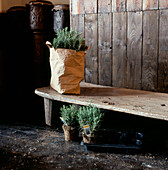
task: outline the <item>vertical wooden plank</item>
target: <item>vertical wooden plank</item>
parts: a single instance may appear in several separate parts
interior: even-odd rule
[[[85,62],[85,78],[86,82],[93,83],[93,84],[97,84],[98,82],[98,68],[97,45],[97,40],[98,42],[97,35],[97,14],[86,14],[85,17],[85,32],[86,46],[87,44],[90,48],[87,52]]]
[[[125,12],[126,10],[126,0],[112,0],[112,12]]]
[[[97,13],[97,0],[83,0],[84,2],[85,13],[87,14],[92,13]]]
[[[70,0],[71,7],[71,11],[72,15],[79,14],[84,14],[84,0]]]
[[[112,23],[111,20],[111,13],[107,13],[109,14],[99,14],[98,17],[98,48],[99,66],[99,84],[104,85],[111,85],[112,83],[112,79],[111,81],[112,75],[111,77],[112,71],[111,65],[112,67],[111,60],[111,42],[112,40],[111,35],[112,37],[111,32]]]
[[[70,9],[69,7],[70,11],[70,29],[74,28],[73,27],[73,20],[72,7],[73,3],[72,5],[73,1],[74,0],[70,0]]]
[[[158,0],[143,0],[143,10],[147,10],[158,9]]]
[[[72,21],[70,21],[74,24],[71,24],[71,29],[75,30],[76,28],[77,30],[77,31],[82,33],[81,36],[84,37],[84,15],[82,14],[78,15],[72,15]]]
[[[158,87],[160,91],[168,91],[168,10],[161,10],[160,13],[160,20],[159,43],[159,53],[158,74]]]
[[[128,15],[128,23],[127,42],[127,60],[128,58],[127,65],[127,87],[130,88],[137,89],[141,89],[141,65],[142,47],[142,12],[129,12]]]
[[[113,86],[118,87],[125,87],[126,83],[126,13],[124,12],[120,13],[114,13],[113,16]]]
[[[107,13],[111,12],[111,0],[105,0],[101,1],[103,0],[98,0],[98,13]]]
[[[143,56],[142,75],[142,89],[145,90],[151,90],[156,91],[157,87],[157,64],[158,46],[158,11],[145,11],[144,13],[143,36]]]
[[[127,0],[127,11],[140,11],[142,8],[142,0]]]
[[[159,9],[163,9],[168,8],[168,0],[159,0]]]

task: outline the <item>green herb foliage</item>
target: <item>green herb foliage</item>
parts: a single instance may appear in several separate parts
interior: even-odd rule
[[[55,49],[59,48],[70,49],[78,51],[85,51],[89,48],[86,46],[85,45],[85,40],[82,36],[81,38],[81,33],[77,32],[77,30],[73,31],[73,30],[68,31],[68,30],[67,26],[65,29],[61,30],[57,29],[56,33],[56,37],[53,40],[53,46]]]
[[[93,132],[96,131],[97,131],[101,124],[102,119],[104,115],[104,113],[101,113],[100,109],[90,104],[89,106],[81,106],[78,111],[78,121],[81,129],[83,129],[83,126],[88,125],[90,126],[90,130],[92,134]]]
[[[70,105],[68,106],[62,105],[64,106],[60,109],[61,111],[61,116],[65,121],[67,124],[68,125],[74,127],[76,127],[78,123],[77,118],[77,112],[79,111],[76,110],[74,105]]]

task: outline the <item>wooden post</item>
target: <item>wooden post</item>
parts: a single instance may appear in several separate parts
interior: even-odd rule
[[[47,125],[51,126],[52,112],[52,100],[45,98],[44,97],[44,101],[45,115],[45,121]]]

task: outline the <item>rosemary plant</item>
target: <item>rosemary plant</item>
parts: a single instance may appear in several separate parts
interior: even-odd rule
[[[100,109],[90,104],[89,106],[81,106],[78,111],[78,121],[81,129],[84,129],[82,128],[86,125],[89,125],[90,127],[90,131],[92,135],[95,131],[97,131],[101,124],[102,119],[104,115],[104,113],[101,113]]]
[[[59,110],[62,112],[60,112],[63,119],[66,123],[68,126],[76,127],[78,125],[77,116],[77,112],[79,111],[76,110],[74,105],[71,105],[67,106],[63,105],[63,107]]]
[[[61,30],[57,29],[56,33],[56,37],[53,40],[53,46],[55,49],[59,48],[70,49],[78,51],[85,51],[89,48],[85,45],[85,40],[82,36],[81,38],[81,33],[77,32],[77,30],[70,30],[69,32],[67,26],[65,29]]]

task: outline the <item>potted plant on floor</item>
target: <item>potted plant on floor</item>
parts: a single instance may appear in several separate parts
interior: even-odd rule
[[[64,106],[60,109],[61,111],[61,116],[60,118],[64,124],[62,126],[64,132],[65,140],[68,141],[74,141],[78,139],[79,132],[78,129],[77,112],[78,112],[75,107],[76,106],[72,105],[67,106],[63,105]]]
[[[86,143],[98,143],[98,138],[97,133],[101,125],[101,122],[104,116],[104,113],[101,113],[100,109],[90,104],[89,106],[83,106],[79,107],[78,114],[78,120],[81,131],[82,129],[83,142]]]
[[[62,30],[57,30],[56,35],[56,36],[53,40],[53,41],[52,45],[51,43],[47,41],[46,44],[49,47],[50,51],[50,57],[51,77],[50,84],[53,89],[62,94],[80,94],[80,83],[83,79],[84,74],[85,58],[86,53],[85,52],[88,48],[85,44],[85,40],[82,36],[81,38],[81,33],[72,30],[68,31],[68,28],[66,28]]]

